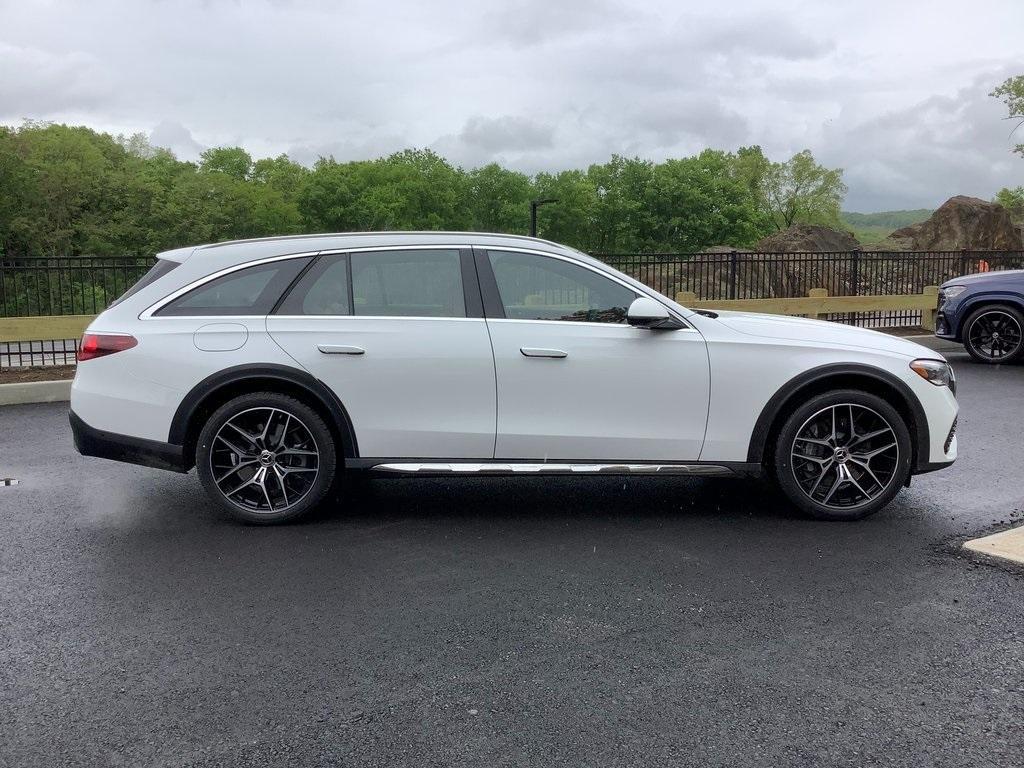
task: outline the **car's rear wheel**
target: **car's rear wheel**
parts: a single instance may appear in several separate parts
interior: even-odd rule
[[[994,305],[980,308],[969,315],[964,323],[962,337],[965,348],[972,358],[981,362],[992,364],[1010,362],[1024,357],[1024,315],[1014,307],[1003,305]]]
[[[815,518],[833,520],[854,520],[870,515],[887,505],[904,485],[911,469],[911,442],[909,430],[900,414],[881,397],[857,390],[842,390],[815,396],[788,416],[779,433],[774,447],[773,470],[780,488],[801,511]]]
[[[239,521],[258,524],[279,523],[294,520],[310,512],[324,500],[335,481],[336,455],[333,437],[323,420],[312,408],[292,397],[270,391],[237,397],[215,410],[201,431],[196,448],[196,467],[204,488],[223,510]]]

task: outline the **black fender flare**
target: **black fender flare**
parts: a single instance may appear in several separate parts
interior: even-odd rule
[[[910,413],[914,423],[908,425],[915,448],[915,471],[927,465],[930,457],[930,438],[928,422],[923,407],[908,385],[892,374],[882,369],[867,365],[854,363],[839,363],[820,366],[798,374],[781,387],[768,401],[759,415],[752,432],[748,449],[747,462],[759,464],[763,461],[767,440],[777,418],[787,404],[801,391],[830,378],[848,376],[872,379],[895,390],[903,400],[903,404]]]
[[[200,381],[182,400],[175,412],[168,435],[168,442],[174,445],[184,446],[188,437],[188,432],[195,413],[207,399],[226,387],[243,383],[248,380],[276,381],[302,388],[327,413],[342,442],[339,454],[347,459],[359,457],[355,431],[350,417],[343,403],[329,387],[304,370],[279,364],[263,363],[238,365],[217,372]]]

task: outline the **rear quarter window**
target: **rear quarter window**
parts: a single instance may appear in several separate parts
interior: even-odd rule
[[[268,315],[282,295],[310,261],[312,257],[303,257],[272,262],[236,270],[199,286],[169,303],[155,312],[155,316],[210,316],[233,315]]]
[[[154,265],[135,283],[130,287],[119,297],[108,306],[112,307],[115,306],[167,274],[180,265],[180,262],[163,259],[158,259]]]

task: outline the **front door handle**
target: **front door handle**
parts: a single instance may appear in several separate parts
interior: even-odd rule
[[[562,350],[554,349],[534,348],[522,347],[520,351],[525,357],[548,358],[559,359],[567,357],[568,353]]]
[[[328,354],[355,355],[361,355],[365,354],[365,349],[357,346],[320,344],[318,348],[321,353]]]

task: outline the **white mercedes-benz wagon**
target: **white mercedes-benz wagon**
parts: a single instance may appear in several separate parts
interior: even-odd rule
[[[872,514],[890,501],[913,475],[951,465],[957,455],[955,380],[943,357],[912,342],[868,330],[797,318],[687,309],[596,259],[552,242],[516,236],[433,232],[297,236],[206,245],[161,253],[152,271],[92,323],[82,340],[72,392],[70,420],[78,449],[83,454],[196,474],[216,504],[241,521],[260,523],[291,521],[325,501],[343,476],[357,471],[445,475],[592,473],[770,476],[797,508],[815,517],[844,520]]]

